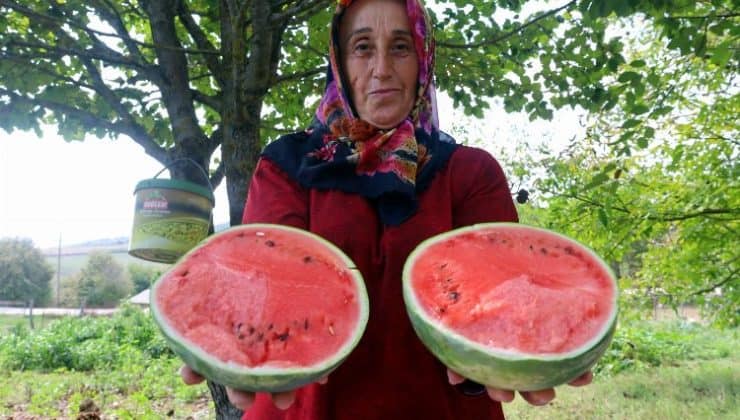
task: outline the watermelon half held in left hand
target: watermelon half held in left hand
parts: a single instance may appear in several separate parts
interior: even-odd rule
[[[366,326],[369,310],[367,294],[362,277],[351,260],[332,244],[316,235],[299,229],[277,225],[253,224],[234,227],[211,236],[185,255],[156,281],[151,290],[150,300],[153,317],[174,351],[194,370],[212,381],[241,390],[276,392],[290,390],[318,380],[338,366],[358,343]]]
[[[618,286],[611,269],[591,250],[571,239],[548,230],[510,223],[491,223],[471,226],[444,233],[422,242],[407,259],[403,274],[403,292],[408,314],[419,337],[435,356],[450,368],[463,376],[483,384],[502,389],[525,391],[542,390],[571,381],[587,371],[607,349],[616,328]]]

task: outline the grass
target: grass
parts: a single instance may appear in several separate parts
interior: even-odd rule
[[[593,384],[585,387],[561,387],[557,389],[557,398],[545,407],[531,407],[519,397],[513,402],[504,406],[507,418],[512,419],[666,419],[736,419],[740,404],[740,359],[728,358],[706,361],[692,362],[676,366],[653,368],[644,371],[624,373],[611,378],[597,378]],[[59,372],[44,373],[30,372],[6,372],[0,382],[0,417],[29,418],[22,415],[38,418],[76,418],[85,399],[93,401],[105,418],[135,419],[184,418],[202,419],[211,418],[213,410],[205,385],[187,386],[181,384],[175,372],[181,363],[176,358],[152,363],[129,371]]]
[[[665,366],[652,368],[637,372],[628,372],[609,378],[598,378],[589,386],[577,388],[567,386],[556,389],[557,398],[547,406],[539,407],[530,406],[519,396],[511,403],[503,406],[508,419],[545,419],[549,420],[570,419],[657,419],[737,419],[740,411],[740,359],[736,358],[720,359],[688,362],[679,366]]]
[[[42,373],[31,371],[16,371],[4,372],[0,381],[0,418],[48,419],[55,418],[76,418],[86,405],[92,402],[100,411],[102,418],[133,419],[159,419],[167,417],[178,419],[191,418],[209,418],[213,412],[206,385],[188,386],[181,383],[176,372],[181,363],[174,358],[150,363],[146,366],[138,365],[126,370],[81,372],[65,371]]]
[[[213,410],[207,386],[184,386],[176,372],[182,363],[166,351],[163,340],[151,330],[155,328],[148,316],[132,306],[110,318],[65,319],[49,327],[29,333],[17,326],[28,322],[24,317],[0,317],[0,334],[9,334],[4,346],[0,335],[0,418],[46,419],[57,418],[77,418],[84,406],[93,405],[98,408],[103,419],[213,418]],[[684,322],[631,322],[622,325],[609,350],[598,366],[599,374],[592,385],[578,388],[563,386],[557,389],[558,397],[546,407],[532,407],[519,398],[503,407],[509,419],[644,419],[663,418],[687,420],[700,419],[735,419],[740,411],[740,345],[740,329],[720,330]],[[73,369],[90,369],[82,372]]]

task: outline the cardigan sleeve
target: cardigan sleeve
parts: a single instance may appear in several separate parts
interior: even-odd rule
[[[466,147],[461,147],[453,156],[449,164],[453,174],[452,199],[453,223],[454,227],[461,227],[477,223],[492,222],[518,222],[518,217],[506,177],[499,163],[487,152],[481,149]]]
[[[296,182],[288,177],[277,165],[265,158],[261,158],[258,162],[251,180],[242,220],[242,223],[270,223],[286,225],[304,229],[308,228],[308,217],[309,211],[308,207],[309,193]]]

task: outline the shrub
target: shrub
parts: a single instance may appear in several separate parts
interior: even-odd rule
[[[594,368],[595,373],[610,375],[626,370],[637,370],[664,365],[676,365],[683,361],[692,360],[705,360],[728,357],[737,343],[737,330],[716,330],[700,324],[677,321],[675,322],[630,322],[618,325],[612,344]]]
[[[129,358],[128,354],[132,351],[137,351],[144,357],[154,358],[174,357],[150,317],[140,309],[125,304],[117,313],[110,317],[65,317],[53,322],[44,329],[36,331],[18,330],[0,338],[0,366],[16,370],[24,370],[29,369],[47,371],[58,369],[78,370],[107,369],[119,367]]]

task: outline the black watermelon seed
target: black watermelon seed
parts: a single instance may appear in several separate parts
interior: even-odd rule
[[[451,291],[448,295],[449,299],[454,301],[456,302],[459,298],[460,294],[459,293],[455,291]]]
[[[273,247],[275,246],[275,242],[271,240],[267,240],[266,242],[265,240],[265,244],[269,247]]]
[[[310,263],[312,261],[312,257],[310,256],[307,256],[303,257],[303,262],[306,263]]]
[[[279,340],[284,342],[285,341],[288,339],[289,334],[290,333],[286,332],[285,333],[277,335],[277,337]]]
[[[307,317],[304,321],[304,330],[308,330],[309,324],[308,318]]]

